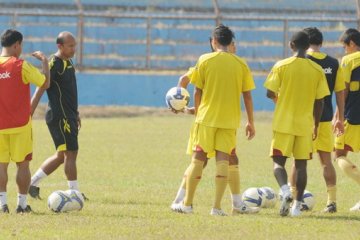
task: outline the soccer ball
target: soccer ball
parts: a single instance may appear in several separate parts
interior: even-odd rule
[[[189,92],[184,88],[180,87],[172,87],[166,94],[166,98],[165,98],[167,106],[172,109],[177,111],[181,111],[182,110],[189,104],[190,98]]]
[[[315,199],[313,194],[307,190],[305,190],[303,196],[303,200],[301,205],[301,209],[304,211],[308,210],[312,210],[315,204]]]
[[[59,190],[54,192],[48,197],[48,208],[53,211],[56,212],[65,212],[77,210],[81,210],[83,206],[84,200],[81,193],[75,190],[71,190],[63,191]]]
[[[263,191],[263,195],[261,207],[267,208],[271,208],[275,206],[276,205],[277,197],[276,193],[275,192],[272,188],[268,187],[263,187],[259,189],[262,193]]]
[[[303,196],[303,200],[301,204],[301,211],[303,211],[312,210],[315,204],[315,199],[313,194],[307,190],[305,190]],[[280,189],[279,194],[279,200],[282,201],[283,195],[282,196],[282,192]]]
[[[258,207],[262,206],[263,199],[265,194],[258,188],[254,188],[248,188],[242,195],[242,200],[247,206],[252,207]]]

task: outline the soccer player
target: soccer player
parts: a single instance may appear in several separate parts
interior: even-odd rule
[[[32,212],[31,208],[27,203],[27,194],[30,182],[30,176],[29,164],[32,159],[33,144],[31,114],[33,107],[30,102],[30,83],[34,84],[44,90],[48,88],[50,83],[48,61],[45,55],[39,51],[32,53],[34,57],[42,62],[42,73],[36,68],[25,60],[19,58],[22,52],[22,45],[23,37],[21,33],[12,29],[8,29],[1,34],[1,43],[2,49],[0,59],[0,158],[0,203],[1,211],[5,213],[9,213],[7,201],[7,187],[8,177],[7,170],[10,161],[16,162],[17,168],[16,180],[18,188],[18,196],[16,212],[21,213]]]
[[[229,161],[228,178],[228,184],[230,188],[233,208],[232,212],[233,214],[252,213],[258,212],[259,209],[247,207],[241,200],[240,189],[240,178],[239,173],[238,158],[235,151],[231,153]],[[246,135],[250,141],[255,135],[255,132],[253,114],[253,107],[251,93],[250,91],[243,93],[243,97],[248,118],[248,121],[246,125]],[[182,182],[179,188],[176,196],[171,206],[172,209],[176,207],[176,204],[181,203],[184,199],[186,191],[186,178],[190,170],[190,166],[185,171]],[[195,68],[193,67],[188,70],[188,72],[180,77],[178,84],[179,87],[187,88]],[[191,155],[193,152],[193,138],[194,134],[193,131],[195,124],[194,123],[190,133],[190,136],[187,149],[187,154]],[[232,41],[228,48],[229,52],[236,55],[236,46],[235,41]],[[214,157],[215,153],[209,153],[205,162],[204,163],[204,169],[207,164],[208,159]],[[185,112],[190,114],[194,114],[194,107],[190,108],[186,108]]]
[[[46,122],[56,148],[56,153],[45,161],[32,177],[29,192],[30,196],[34,198],[40,198],[40,189],[38,185],[41,180],[57,169],[60,165],[64,163],[64,168],[68,183],[69,189],[79,190],[77,178],[77,171],[76,162],[78,150],[78,131],[81,127],[81,123],[78,108],[77,86],[74,66],[71,59],[74,56],[76,48],[76,41],[74,36],[69,32],[61,32],[56,39],[58,50],[51,58],[50,64],[51,82],[51,86],[47,91],[49,101],[46,113]],[[40,97],[44,91],[38,88],[33,99],[34,104],[37,104]]]
[[[259,209],[247,207],[241,200],[240,189],[239,161],[235,151],[234,150],[230,156],[229,162],[228,183],[230,189],[233,209],[231,214],[252,213],[258,212]],[[251,93],[250,91],[243,93],[243,97],[246,111],[247,111],[248,121],[246,125],[245,133],[249,141],[255,136],[255,132],[253,112],[253,107]],[[183,201],[185,197],[186,187],[186,178],[190,169],[190,165],[184,173],[183,178],[178,191],[174,200],[171,206],[172,210],[179,203]],[[178,87],[186,88],[190,82],[191,77],[194,72],[195,67],[191,67],[187,73],[181,76],[179,80]],[[191,129],[189,141],[186,153],[192,156],[193,150],[193,138],[194,134],[193,131],[195,124],[194,122]],[[236,44],[233,40],[229,46],[229,52],[236,55]],[[189,114],[194,114],[195,109],[193,107],[185,109],[185,112]],[[204,169],[207,164],[207,160],[215,156],[215,153],[208,153],[207,159],[204,163]]]
[[[313,61],[306,58],[306,51],[309,46],[309,40],[308,36],[304,31],[294,33],[289,44],[295,56],[287,58],[276,63],[265,81],[264,85],[267,90],[267,97],[271,98],[276,103],[273,121],[273,136],[270,155],[273,159],[274,165],[274,175],[280,187],[283,194],[283,199],[280,208],[280,216],[288,216],[290,205],[293,199],[291,195],[290,188],[287,184],[288,179],[285,167],[286,159],[292,155],[295,159],[297,196],[291,209],[291,216],[299,216],[302,198],[307,182],[307,160],[312,159],[312,140],[316,138],[323,107],[323,98],[329,94],[326,79],[322,68]]]
[[[335,90],[337,107],[339,110],[339,116],[335,119],[334,126],[334,130],[338,136],[344,133],[344,127],[343,123],[344,119],[344,94],[345,84],[340,72],[338,60],[320,51],[323,41],[323,36],[319,29],[314,27],[310,27],[303,30],[304,32],[308,34],[310,46],[307,52],[306,57],[318,64],[323,68],[327,81],[330,92],[330,94],[324,98],[324,107],[319,126],[318,135],[314,142],[314,146],[319,155],[320,160],[323,170],[323,174],[327,187],[328,198],[326,207],[322,212],[333,213],[337,211],[336,204],[336,174],[335,169],[331,161],[331,153],[334,148],[334,142],[332,120],[334,115],[332,103],[332,94]],[[296,192],[295,181],[295,166],[293,165],[290,179],[292,192]]]
[[[346,55],[342,59],[340,67],[341,67],[346,86],[345,93],[345,131],[343,135],[337,137],[335,141],[336,156],[336,160],[339,167],[346,175],[354,180],[360,185],[360,173],[356,165],[355,165],[347,158],[347,154],[349,151],[354,152],[358,152],[360,149],[360,50],[360,34],[358,30],[354,29],[347,29],[340,38],[340,40],[344,47]],[[357,202],[349,211],[360,211],[360,202]]]
[[[215,152],[216,158],[216,175],[215,179],[216,193],[215,201],[210,214],[224,216],[227,214],[221,209],[221,202],[228,180],[228,173],[230,154],[234,151],[236,144],[236,129],[238,128],[240,120],[240,97],[242,92],[248,92],[255,88],[254,82],[249,69],[244,60],[229,52],[229,47],[234,36],[233,32],[228,27],[220,25],[214,29],[212,36],[212,45],[215,52],[202,55],[199,59],[194,71],[191,77],[190,81],[195,87],[194,100],[196,120],[194,128],[192,161],[187,172],[186,183],[186,192],[184,201],[173,206],[172,210],[183,213],[193,213],[192,207],[193,199],[197,185],[201,178],[204,163],[207,159],[208,153]]]

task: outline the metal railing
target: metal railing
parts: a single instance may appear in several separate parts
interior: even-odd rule
[[[152,21],[155,19],[176,19],[199,20],[213,20],[215,25],[227,20],[246,21],[279,21],[283,22],[283,57],[287,57],[288,51],[287,49],[289,29],[289,22],[305,21],[312,22],[321,22],[358,23],[360,24],[360,16],[348,17],[322,17],[306,16],[302,17],[298,16],[259,16],[229,15],[221,15],[220,11],[216,3],[216,0],[214,0],[214,5],[215,13],[203,14],[178,14],[180,15],[168,14],[142,13],[119,13],[97,12],[84,11],[80,1],[77,0],[77,10],[65,12],[60,12],[51,10],[43,11],[35,11],[23,9],[16,9],[11,11],[4,9],[0,9],[0,15],[5,15],[12,16],[11,27],[16,27],[18,23],[18,16],[46,16],[69,17],[73,17],[77,18],[77,30],[78,44],[77,61],[78,67],[82,68],[87,67],[83,65],[84,33],[84,18],[112,18],[143,19],[146,23],[146,68],[150,68],[151,55],[152,53],[151,48],[152,44],[151,32],[153,28]]]

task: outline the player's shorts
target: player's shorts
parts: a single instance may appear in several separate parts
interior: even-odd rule
[[[320,122],[318,129],[318,133],[317,137],[314,141],[314,151],[332,152],[334,149],[334,137],[332,127],[332,123],[329,121],[325,122]]]
[[[199,124],[195,124],[193,131],[193,151],[195,151],[199,146],[204,152],[209,153],[214,155],[215,151],[220,151],[228,154],[232,153],[236,146],[236,129],[227,129],[210,127]]]
[[[0,133],[0,163],[7,163],[11,161],[16,162],[22,162],[26,160],[28,161],[32,160],[33,143],[32,130],[32,125],[30,122],[23,131],[15,133],[3,134]]]
[[[52,120],[51,122],[47,122],[47,125],[51,135],[57,151],[77,151],[79,147],[78,146],[78,123],[76,119],[60,119],[56,120]]]
[[[307,160],[312,159],[313,145],[312,135],[306,136],[296,136],[288,134],[273,131],[273,137],[271,145],[270,154],[271,157],[278,156],[293,157],[298,160]]]
[[[345,130],[344,134],[340,136],[335,138],[335,149],[344,150],[354,152],[359,152],[360,148],[360,125],[352,125],[345,121]]]
[[[190,133],[190,137],[189,138],[187,147],[186,154],[191,155],[193,154],[194,149],[196,149],[196,145],[193,143],[195,142],[194,139],[195,134],[194,132],[196,128],[196,123],[194,122],[191,127]],[[208,153],[207,154],[207,158],[209,159],[215,157],[215,150],[214,152]]]

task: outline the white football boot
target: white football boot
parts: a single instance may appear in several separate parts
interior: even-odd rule
[[[227,215],[222,209],[212,208],[210,212],[210,215],[215,216],[227,216]]]

